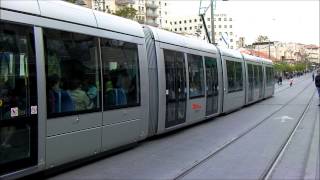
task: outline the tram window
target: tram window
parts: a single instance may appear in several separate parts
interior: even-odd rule
[[[47,107],[48,117],[52,117],[70,114],[75,114],[96,111],[100,110],[100,92],[99,88],[100,86],[99,77],[100,75],[98,66],[97,47],[97,39],[93,37],[85,35],[74,33],[50,29],[44,29],[45,56],[47,87]]]
[[[0,22],[0,120],[9,119],[24,116],[29,116],[30,113],[27,109],[30,104],[36,105],[37,101],[35,85],[36,80],[35,67],[35,61],[33,36],[33,32],[32,28],[4,23]],[[17,109],[17,113],[12,114],[11,109],[13,108]]]
[[[273,86],[274,85],[274,81],[273,68],[271,67],[266,67],[266,82],[267,86]]]
[[[122,41],[118,40],[106,39],[101,39],[101,49],[103,68],[103,84],[104,108],[107,109],[124,108],[122,107],[135,106],[140,105],[140,97],[139,74],[139,70],[138,49],[137,44]]]
[[[29,122],[32,123],[32,117],[36,116],[34,112],[31,114],[31,106],[36,107],[37,105],[36,73],[35,58],[34,37],[32,27],[11,24],[0,21],[0,165],[22,159],[31,157],[31,144],[32,131]],[[28,121],[26,124],[24,120]]]
[[[189,77],[189,90],[190,98],[196,98],[194,97],[204,96],[204,76],[203,61],[202,56],[188,54],[187,58],[188,58]]]
[[[241,91],[243,90],[243,84],[242,67],[242,63],[240,62],[238,62],[226,60],[227,71],[228,81],[228,92],[232,92]]]
[[[257,65],[253,66],[255,67],[254,76],[255,88],[259,88],[260,80],[259,74],[260,76],[259,70],[259,66]]]
[[[250,64],[247,64],[248,72],[249,87],[251,88],[252,84],[253,86],[254,78],[254,68],[253,70],[254,65]]]

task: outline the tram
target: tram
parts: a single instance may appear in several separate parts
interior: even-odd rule
[[[242,54],[233,50],[220,48],[210,44],[152,27],[139,24],[133,21],[71,4],[63,1],[53,1],[39,0],[19,1],[0,1],[0,178],[18,178],[98,155],[134,144],[149,137],[175,130],[222,114],[231,112],[244,106],[272,96],[274,92],[273,64],[270,60]]]

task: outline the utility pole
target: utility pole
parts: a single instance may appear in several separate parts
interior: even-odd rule
[[[214,20],[214,13],[215,3],[214,5],[215,1],[216,0],[211,0],[211,32],[212,40],[212,44],[215,44],[215,35]]]

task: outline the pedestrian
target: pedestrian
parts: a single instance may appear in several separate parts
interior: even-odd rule
[[[319,102],[318,106],[320,106],[320,68],[317,72],[317,74],[315,78],[315,85],[317,89],[319,98]]]
[[[313,71],[312,76],[313,82],[315,80],[315,76]]]
[[[282,85],[282,75],[281,77],[280,75],[279,80],[280,85]]]
[[[293,77],[291,77],[289,81],[290,87],[292,87],[293,83]]]

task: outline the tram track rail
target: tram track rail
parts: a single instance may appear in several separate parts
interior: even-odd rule
[[[280,148],[278,152],[274,157],[270,164],[266,170],[259,179],[262,179],[267,180],[271,179],[273,173],[276,167],[279,163],[285,152],[288,146],[292,140],[297,130],[305,116],[309,109],[311,105],[313,98],[315,95],[315,91],[313,91],[312,95],[308,102],[307,106],[305,107],[303,111],[291,132],[290,133],[290,134]]]
[[[184,172],[182,172],[178,174],[172,179],[177,180],[178,180],[182,179],[189,174],[198,167],[214,157],[215,156],[220,152],[236,142],[241,138],[249,133],[265,122],[271,117],[280,111],[292,102],[308,88],[312,82],[310,82],[300,91],[293,97],[280,107],[280,108],[273,112],[262,120],[257,123],[246,130],[242,133],[223,144],[219,147],[213,151],[209,153],[203,158],[197,161],[192,165],[182,170]],[[269,171],[274,169],[272,169],[272,168],[276,162],[279,156],[282,151],[287,143],[285,142],[281,147],[281,149],[272,162],[271,165],[268,166],[267,171],[265,171],[261,177],[266,178]],[[310,105],[312,100],[312,96],[309,101],[301,116],[299,118],[303,118],[305,113],[307,109]],[[299,120],[298,122],[300,122],[300,119]],[[290,134],[289,139],[291,136]],[[297,128],[292,128],[295,129]]]

